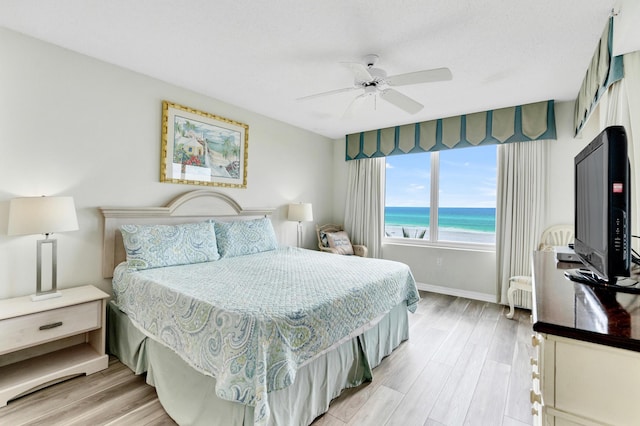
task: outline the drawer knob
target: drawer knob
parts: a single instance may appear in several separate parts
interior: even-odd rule
[[[532,389],[530,391],[530,401],[532,404],[539,403],[537,404],[542,404],[542,400],[541,395],[537,393]]]
[[[540,342],[536,335],[532,335],[532,340],[531,340],[533,348],[539,346]]]
[[[39,329],[40,330],[46,330],[55,328],[63,325],[63,322],[56,322],[54,323],[48,324],[40,326]]]
[[[538,361],[536,359],[532,358],[530,358],[530,363],[532,366],[536,366],[538,365]]]

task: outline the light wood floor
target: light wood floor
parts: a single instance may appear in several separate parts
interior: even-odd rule
[[[429,425],[526,425],[532,423],[530,404],[528,400],[531,377],[529,359],[532,353],[531,340],[532,331],[528,311],[517,310],[513,321],[504,317],[505,308],[499,305],[456,297],[423,292],[416,314],[410,314],[410,340],[405,342],[375,369],[373,382],[343,392],[331,405],[329,411],[314,422],[313,426],[362,425]],[[112,359],[108,369],[87,377],[78,377],[17,399],[0,409],[0,425],[175,425],[159,404],[154,388],[146,385],[143,377],[136,376],[116,359]]]

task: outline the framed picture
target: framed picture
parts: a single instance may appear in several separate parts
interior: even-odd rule
[[[248,138],[248,125],[163,100],[162,127],[161,167],[160,181],[164,182],[227,187],[246,188],[247,180]]]

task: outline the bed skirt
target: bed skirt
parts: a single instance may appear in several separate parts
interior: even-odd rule
[[[156,388],[159,400],[167,413],[180,425],[254,425],[254,407],[218,398],[215,392],[216,379],[197,372],[170,349],[142,334],[112,302],[108,306],[108,351],[137,374],[146,373],[146,382]],[[407,305],[403,302],[388,313],[374,326],[330,351],[321,355],[299,369],[293,384],[286,388],[269,393],[269,405],[271,412],[268,425],[308,425],[317,417],[328,410],[330,402],[346,388],[354,387],[372,379],[372,370],[403,341],[408,339]]]

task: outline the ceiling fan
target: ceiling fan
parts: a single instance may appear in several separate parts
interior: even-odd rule
[[[452,79],[451,71],[447,68],[441,68],[419,71],[392,76],[388,76],[384,69],[374,68],[379,58],[376,54],[365,55],[363,63],[341,62],[354,73],[354,86],[324,92],[303,97],[297,100],[306,100],[339,93],[360,90],[365,91],[352,100],[344,115],[351,116],[369,96],[377,96],[410,114],[414,114],[420,111],[424,106],[420,103],[390,87],[392,87],[450,80]]]

